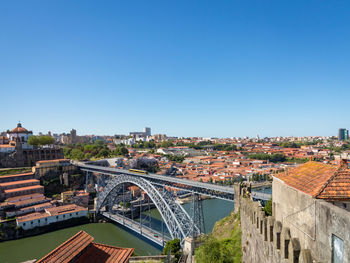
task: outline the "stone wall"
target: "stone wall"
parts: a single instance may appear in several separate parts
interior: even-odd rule
[[[37,161],[44,160],[60,159],[64,158],[63,152],[62,148],[58,148],[49,148],[27,149],[17,149],[11,153],[0,153],[0,167],[15,167],[34,166]]]
[[[304,263],[312,263],[313,261],[310,249],[301,249],[299,239],[291,237],[290,229],[282,224],[280,221],[275,220],[273,216],[266,217],[259,202],[255,202],[248,198],[240,197],[240,211],[242,235],[242,262],[247,263],[275,263],[279,262]]]
[[[287,185],[282,181],[274,177],[273,184],[273,192],[272,196],[273,204],[273,213],[275,220],[279,221],[286,227],[290,228],[291,238],[297,238],[300,242],[300,247],[306,249],[310,249],[312,257],[318,262],[332,262],[332,239],[334,235],[343,241],[344,246],[343,251],[343,263],[350,263],[350,212],[343,207],[339,207],[331,203],[320,199],[316,199]]]

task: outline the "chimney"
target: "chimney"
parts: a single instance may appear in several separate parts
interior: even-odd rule
[[[348,160],[346,159],[341,159],[340,164],[340,168],[343,169],[348,169],[349,168],[348,165]]]

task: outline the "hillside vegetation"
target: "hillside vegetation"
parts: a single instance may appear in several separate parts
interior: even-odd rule
[[[240,263],[242,255],[241,248],[241,238],[240,217],[239,213],[235,214],[233,211],[230,215],[217,222],[214,227],[212,233],[204,238],[203,242],[195,252],[196,263]]]
[[[32,171],[32,168],[30,167],[26,168],[18,168],[2,169],[0,171],[0,176],[7,175],[18,174],[23,173],[27,173]]]

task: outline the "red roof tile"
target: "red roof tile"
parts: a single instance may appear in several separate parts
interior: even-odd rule
[[[13,182],[0,183],[0,187],[4,187],[16,185],[27,184],[35,183],[38,184],[40,183],[40,181],[36,179],[26,179],[28,180],[12,181]]]
[[[36,263],[66,263],[70,262],[83,263],[100,263],[104,262],[117,263],[127,263],[134,250],[134,248],[123,248],[100,244],[93,242],[94,238],[85,232],[81,231],[48,254]]]
[[[25,187],[17,188],[12,189],[4,190],[4,193],[7,194],[12,193],[19,192],[27,190],[43,189],[44,189],[44,187],[40,185],[32,185],[34,186],[29,186]]]
[[[132,254],[134,250],[134,248],[123,248],[95,243],[93,242],[92,244],[83,255],[79,257],[77,261],[74,262],[77,263],[102,263],[106,262],[111,263],[127,263]]]
[[[59,246],[37,262],[38,263],[42,262],[43,263],[66,263],[70,262],[74,259],[85,249],[89,246],[94,239],[94,238],[83,231],[80,231],[75,235]]]
[[[337,201],[345,200],[350,201],[350,171],[347,167],[343,165],[339,167],[311,161],[297,167],[289,170],[284,173],[280,173],[275,176],[283,181],[288,185],[303,192],[316,198],[323,199],[330,201]]]
[[[340,200],[349,201],[350,199],[350,171],[348,170],[338,170],[330,179],[324,186],[321,190],[317,196],[317,198],[324,199],[325,199],[329,201],[342,201]]]

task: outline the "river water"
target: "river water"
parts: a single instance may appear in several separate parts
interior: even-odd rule
[[[140,238],[122,227],[111,223],[93,223],[64,229],[36,236],[10,241],[0,242],[0,263],[15,263],[33,259],[39,259],[81,230],[85,231],[95,238],[95,242],[116,246],[125,247],[130,247],[135,248],[136,255],[153,255],[160,254],[161,250],[153,245],[149,242]],[[217,199],[207,199],[202,202],[204,218],[205,218],[205,229],[207,233],[211,232],[215,222],[228,215],[233,209],[233,203]],[[152,228],[161,229],[161,217],[159,213],[156,209],[151,209],[152,223]],[[190,210],[190,204],[184,204],[184,208],[188,211]]]

